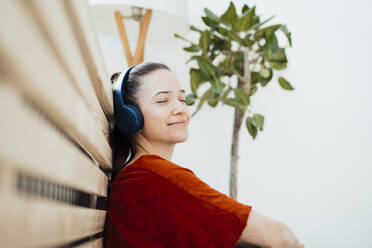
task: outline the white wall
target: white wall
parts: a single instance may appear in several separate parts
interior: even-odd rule
[[[266,17],[276,14],[273,24],[279,22],[287,25],[293,36],[293,48],[288,51],[289,67],[281,73],[295,86],[295,91],[283,91],[275,80],[261,90],[251,99],[253,112],[263,114],[265,118],[264,131],[259,133],[253,142],[243,125],[240,139],[240,152],[238,200],[249,205],[263,214],[283,222],[291,228],[306,247],[372,247],[372,183],[370,179],[372,162],[372,97],[372,84],[370,75],[372,34],[371,30],[372,18],[370,14],[372,4],[366,0],[350,1],[281,1],[258,1],[257,12]],[[177,146],[173,161],[192,170],[209,185],[228,195],[230,150],[233,118],[233,109],[228,106],[223,107],[219,104],[215,110],[207,105],[193,118],[189,128],[190,136],[188,141]],[[163,62],[170,66],[186,89],[190,90],[188,70],[190,66],[184,63],[190,56],[181,49],[187,44],[179,39],[167,42],[146,43],[145,60]],[[119,39],[99,35],[110,74],[126,66],[125,58]],[[228,7],[228,1],[204,0],[189,0],[190,23],[203,28],[201,17],[204,6],[220,14]],[[246,1],[233,1],[239,8]],[[187,36],[196,41],[197,37],[192,32]]]

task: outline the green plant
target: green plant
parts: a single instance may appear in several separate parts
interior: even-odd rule
[[[256,13],[256,6],[250,7],[244,4],[240,15],[231,1],[228,9],[220,16],[212,12],[208,8],[204,8],[205,16],[201,17],[207,28],[203,30],[191,25],[190,29],[200,34],[198,43],[189,40],[175,33],[175,37],[182,39],[190,44],[182,49],[193,54],[186,64],[193,60],[197,62],[198,68],[190,68],[190,80],[191,92],[186,98],[186,104],[192,105],[199,100],[196,110],[192,113],[192,117],[201,109],[205,102],[214,109],[220,101],[224,104],[235,108],[233,139],[231,150],[230,197],[236,199],[237,171],[239,132],[246,112],[249,112],[244,123],[253,140],[257,137],[258,130],[263,132],[264,122],[264,116],[260,114],[251,112],[248,107],[251,101],[251,97],[261,88],[265,87],[276,76],[279,84],[284,90],[294,90],[291,84],[282,76],[275,75],[287,67],[286,47],[279,47],[277,33],[284,33],[290,47],[292,46],[291,34],[284,24],[266,25],[274,16],[262,21]],[[199,87],[207,82],[211,86],[200,95],[198,91]],[[233,88],[230,78],[237,77],[237,86]],[[232,91],[234,95],[230,96]]]

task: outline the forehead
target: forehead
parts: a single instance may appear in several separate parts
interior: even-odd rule
[[[183,88],[182,87],[175,75],[173,73],[166,69],[158,69],[142,77],[141,76],[141,80],[142,86],[140,92],[139,92],[142,97],[148,99],[153,97],[157,92],[162,91],[168,91],[179,92],[179,90]],[[166,94],[159,94],[159,96],[164,95]]]

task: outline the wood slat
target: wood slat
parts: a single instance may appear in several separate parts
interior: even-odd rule
[[[112,154],[111,149],[103,133],[90,113],[84,101],[75,90],[71,81],[66,74],[49,44],[40,29],[35,22],[30,12],[22,2],[14,0],[15,1],[0,1],[0,7],[1,11],[0,20],[0,53],[3,57],[0,61],[2,69],[7,73],[22,92],[26,95],[57,125],[68,134],[87,151],[88,154],[101,166],[107,168],[112,168]]]
[[[104,243],[103,238],[98,238],[100,239],[93,240],[89,242],[87,242],[81,245],[75,247],[78,248],[103,248]]]
[[[62,0],[49,1],[39,0],[31,0],[25,2],[34,12],[34,18],[38,21],[40,26],[45,30],[48,39],[51,42],[56,53],[62,62],[72,81],[80,94],[84,99],[88,105],[91,113],[100,127],[101,131],[104,133],[107,140],[109,135],[109,124],[103,112],[92,85],[91,80],[81,53],[79,45],[74,33],[74,29],[72,25],[71,20],[66,12],[66,8]]]
[[[106,211],[86,208],[60,203],[50,200],[24,194],[19,194],[16,190],[16,172],[15,167],[9,165],[0,160],[2,164],[0,168],[0,233],[1,247],[49,247],[59,245],[93,235],[104,230]]]
[[[44,120],[26,104],[25,104],[21,94],[19,94],[13,84],[0,80],[0,154],[3,159],[13,164],[22,171],[58,182],[89,193],[101,196],[107,196],[107,190],[108,178],[96,165],[96,164],[83,153],[77,147],[46,121]]]
[[[99,44],[96,33],[89,14],[88,9],[87,1],[64,0],[66,1],[62,1],[66,4],[67,11],[70,15],[71,22],[72,22],[75,29],[75,33],[79,41],[79,43],[83,52],[84,59],[90,72],[93,85],[104,112],[110,123],[111,128],[113,128],[114,124],[113,102],[112,85],[110,80]]]

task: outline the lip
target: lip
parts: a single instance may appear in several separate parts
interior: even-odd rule
[[[168,124],[169,126],[172,125],[173,126],[174,125],[178,126],[182,125],[186,125],[186,121],[178,121],[180,122],[176,122]]]

